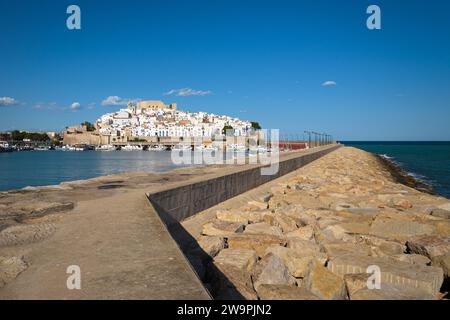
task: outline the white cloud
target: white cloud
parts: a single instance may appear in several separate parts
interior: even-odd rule
[[[334,81],[326,81],[322,83],[322,86],[335,86],[338,84]]]
[[[189,96],[203,96],[211,94],[212,92],[208,90],[209,91],[198,90],[194,90],[190,88],[183,88],[179,89],[173,89],[163,94],[166,95],[173,95],[182,97]]]
[[[43,102],[37,102],[33,107],[33,108],[38,109],[54,110],[58,108],[58,107],[56,102],[51,102],[47,103]]]
[[[125,106],[129,103],[127,102],[130,101],[133,103],[135,103],[141,99],[136,98],[132,99],[123,99],[118,96],[108,96],[108,97],[104,99],[101,103],[102,106]]]
[[[101,105],[104,106],[123,106],[127,104],[127,101],[124,99],[122,99],[118,96],[109,96],[101,102]]]
[[[11,97],[6,97],[6,96],[4,97],[0,97],[0,106],[11,106],[19,104],[19,102],[15,99]]]
[[[75,111],[79,109],[80,109],[81,105],[79,102],[73,102],[70,107],[71,110]]]

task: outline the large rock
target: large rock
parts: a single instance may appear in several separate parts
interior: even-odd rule
[[[282,232],[287,233],[293,231],[297,229],[297,224],[294,219],[293,219],[286,215],[280,214],[273,214],[269,215],[266,215],[264,219],[265,222],[273,226],[277,226],[281,228]]]
[[[311,226],[303,226],[305,227],[301,227],[296,230],[286,233],[286,237],[291,238],[298,238],[304,240],[309,240],[313,239],[314,235],[314,228]]]
[[[442,204],[437,207],[440,209],[441,209],[445,210],[450,211],[450,202],[449,202]]]
[[[299,227],[301,225],[313,224],[316,222],[316,218],[313,216],[306,213],[302,205],[289,204],[289,205],[278,208],[275,211],[276,214],[281,214],[286,215],[295,220]]]
[[[300,254],[307,255],[316,253],[321,251],[321,250],[320,246],[313,241],[304,240],[297,238],[288,238],[287,241],[287,247],[292,249],[300,253]]]
[[[268,208],[268,204],[267,202],[253,201],[249,201],[248,204],[250,207],[254,207],[256,209],[263,210]]]
[[[252,271],[257,261],[257,256],[255,250],[245,249],[232,249],[228,248],[221,251],[214,259],[214,263],[217,265],[222,265],[226,266],[247,272]]]
[[[406,251],[406,246],[402,243],[395,241],[383,239],[379,237],[367,235],[360,235],[358,239],[359,242],[363,242],[367,245],[372,247],[372,251],[375,255],[379,256],[394,255],[402,254]]]
[[[275,195],[271,192],[267,192],[260,196],[258,200],[261,202],[266,203],[270,201],[270,199]]]
[[[374,289],[364,288],[353,293],[349,295],[351,300],[437,300],[437,297],[434,295],[424,291],[396,285],[392,284],[383,284],[380,289]]]
[[[214,258],[213,263],[210,267],[209,273],[211,274],[212,292],[215,298],[220,299],[241,299],[256,300],[257,298],[256,292],[254,291],[252,282],[251,275],[256,264],[257,258],[255,251],[246,249],[224,249]]]
[[[359,290],[367,288],[367,282],[369,278],[371,275],[367,273],[357,273],[353,274],[345,274],[344,277],[344,282],[346,287],[347,293],[348,293],[350,297]]]
[[[349,254],[331,258],[327,265],[330,271],[342,277],[347,274],[356,273],[366,273],[368,267],[374,265],[379,267],[381,272],[381,284],[394,284],[423,290],[431,294],[436,294],[439,290],[443,282],[443,273],[441,269],[435,267],[398,261],[389,258],[371,257],[353,254]]]
[[[322,252],[314,251],[303,252],[289,248],[278,246],[273,246],[266,249],[266,254],[272,254],[277,256],[281,258],[288,269],[290,274],[295,277],[304,277],[309,265],[313,260],[322,265],[325,265],[327,258],[326,254]]]
[[[6,257],[0,256],[0,289],[5,285],[13,280],[21,273],[27,269],[28,267],[27,263],[20,257]]]
[[[197,247],[193,250],[191,250],[191,254],[197,255],[203,258],[208,258],[208,257],[212,258],[218,254],[220,250],[224,248],[225,244],[224,239],[220,237],[212,236],[200,236],[197,240],[198,247]]]
[[[256,254],[260,257],[264,256],[267,248],[273,246],[283,246],[287,243],[285,239],[277,236],[261,234],[243,234],[229,237],[227,242],[229,248],[234,249],[250,249],[255,250]]]
[[[270,235],[279,237],[283,237],[283,234],[281,229],[277,226],[272,226],[264,222],[260,222],[262,223],[257,223],[248,225],[245,229],[244,234],[253,234]]]
[[[432,224],[436,229],[436,234],[439,235],[446,237],[448,237],[450,234],[450,220],[444,220],[440,219],[439,221],[434,221],[429,224]]]
[[[304,279],[304,286],[310,291],[317,296],[322,299],[331,300],[341,300],[346,299],[347,295],[345,285],[343,279],[330,271],[327,268],[320,264],[315,262],[312,262],[309,267]]]
[[[236,223],[223,221],[219,220],[214,220],[214,221],[206,223],[203,227],[202,234],[208,236],[228,236],[232,235],[236,233],[242,233],[244,229],[244,225],[240,223]]]
[[[450,253],[446,254],[441,256],[433,257],[431,264],[434,266],[441,268],[443,270],[444,276],[447,280],[447,282],[450,277]]]
[[[216,213],[216,218],[223,221],[236,223],[245,224],[243,225],[248,224],[248,220],[241,212],[234,210],[218,210]]]
[[[318,238],[322,240],[325,240],[329,242],[341,241],[348,242],[354,242],[355,240],[355,236],[348,234],[346,230],[342,227],[338,225],[334,224],[335,225],[330,225],[326,227],[318,233]]]
[[[450,211],[448,210],[441,209],[437,208],[439,209],[433,209],[431,213],[431,215],[437,217],[445,219],[450,219]]]
[[[261,300],[320,300],[319,298],[304,288],[291,285],[283,285],[265,284],[261,284],[258,289],[258,295]]]
[[[257,292],[259,291],[259,286],[263,284],[291,285],[296,285],[295,278],[290,275],[288,269],[284,264],[281,258],[275,255],[269,254],[264,257],[258,264],[255,270],[253,277],[254,281],[253,280],[254,287]]]
[[[399,261],[406,262],[413,264],[429,265],[431,261],[428,257],[422,255],[416,254],[400,254],[396,255],[390,256],[391,258]]]
[[[431,259],[438,256],[444,255],[450,252],[450,237],[435,236],[429,235],[425,235],[423,236],[417,236],[412,238],[408,240],[406,244],[410,252],[420,254],[426,256]]]
[[[384,218],[378,219],[378,216],[371,226],[370,230],[370,234],[383,238],[386,238],[401,241],[406,241],[414,236],[421,235],[433,234],[436,230],[434,226],[413,221],[401,219],[388,219]]]
[[[362,243],[357,243],[357,244],[345,242],[336,242],[326,243],[325,241],[322,245],[328,257],[336,257],[347,254],[352,253],[356,253],[362,255],[369,256],[372,252],[371,247]]]
[[[343,228],[345,233],[350,234],[365,234],[369,233],[370,225],[368,222],[364,222],[356,223],[350,222],[348,223],[342,223],[338,225],[339,227]]]

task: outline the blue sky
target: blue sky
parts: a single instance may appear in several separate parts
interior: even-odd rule
[[[161,99],[166,102],[177,102],[180,109],[226,114],[260,122],[266,128],[279,128],[288,133],[300,133],[308,129],[331,133],[340,140],[450,140],[450,1],[421,1],[299,1],[201,0],[103,1],[98,0],[48,1],[0,0],[0,129],[58,130],[86,120],[93,121],[101,115],[118,109],[117,105],[101,105],[110,96],[121,98],[107,100],[119,103],[128,99]],[[366,9],[372,3],[381,7],[382,30],[366,29]],[[75,3],[81,7],[81,30],[68,30],[66,26],[66,7]],[[333,81],[335,85],[324,86],[325,81]]]

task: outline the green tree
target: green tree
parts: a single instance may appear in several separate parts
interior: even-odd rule
[[[257,130],[261,130],[262,128],[258,122],[253,122],[252,120],[251,125],[252,129]]]
[[[225,125],[222,130],[222,134],[229,134],[233,133],[234,130],[232,126],[228,125]]]
[[[87,121],[84,122],[80,124],[83,126],[86,126],[88,132],[89,131],[95,131],[95,126],[91,123]]]
[[[46,141],[50,140],[50,139],[46,133],[32,132],[28,132],[16,130],[12,132],[12,139],[16,141],[21,141],[25,139],[28,139],[32,141]]]

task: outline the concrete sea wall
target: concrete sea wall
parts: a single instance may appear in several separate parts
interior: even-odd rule
[[[179,222],[197,213],[207,209],[217,204],[286,174],[306,165],[319,158],[337,149],[340,145],[330,146],[316,151],[297,155],[284,160],[280,160],[278,173],[273,175],[261,175],[261,166],[258,166],[198,182],[185,185],[171,189],[165,190],[147,195],[150,201],[160,213],[162,212],[172,220]]]

